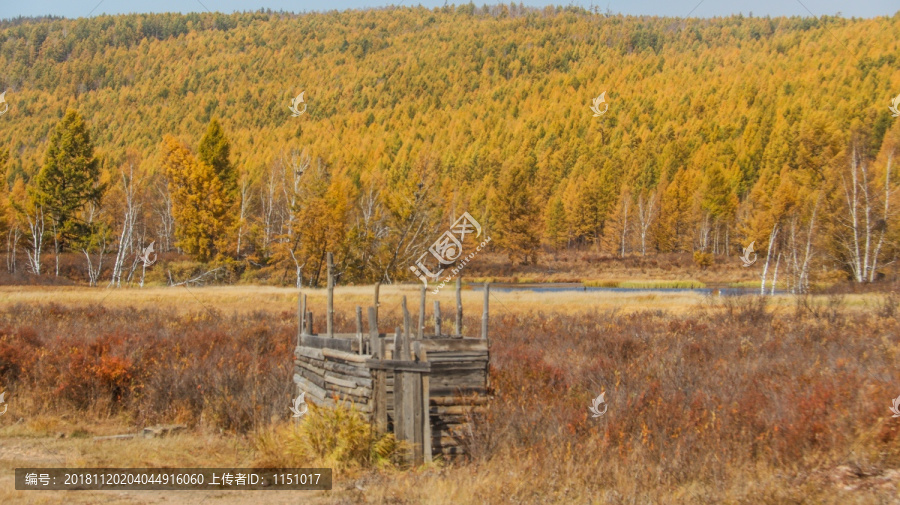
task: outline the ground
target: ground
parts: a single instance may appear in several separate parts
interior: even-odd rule
[[[24,492],[14,490],[13,470],[18,467],[250,467],[260,458],[254,433],[223,433],[199,425],[170,437],[95,441],[96,436],[130,433],[141,428],[125,415],[107,417],[33,410],[19,418],[13,409],[0,419],[0,503],[76,504],[253,503],[336,505],[350,504],[551,503],[628,503],[645,494],[650,502],[695,503],[900,503],[897,426],[883,404],[898,393],[891,388],[892,356],[900,355],[894,320],[873,315],[884,301],[871,294],[820,297],[805,307],[789,296],[769,297],[764,316],[749,302],[731,302],[694,292],[570,292],[555,294],[493,291],[491,297],[494,365],[498,368],[496,397],[498,418],[491,421],[499,443],[483,440],[484,453],[475,461],[407,469],[359,469],[338,474],[331,492],[92,492]],[[97,308],[154,307],[179,313],[227,315],[262,310],[288,323],[296,310],[296,289],[252,286],[124,289],[0,286],[0,307],[6,307],[0,326],[9,325],[11,308],[55,305],[95,314]],[[619,411],[611,410],[601,426],[585,410],[594,378],[604,378]],[[403,295],[415,309],[420,285],[382,286],[381,313],[384,319],[397,319]],[[349,314],[354,306],[371,304],[373,286],[338,286],[335,312]],[[473,324],[481,314],[482,291],[470,288],[463,291],[463,304]],[[428,300],[438,299],[448,313],[453,306],[453,290],[450,286]],[[324,305],[325,291],[304,290],[318,315]],[[666,384],[679,381],[695,389],[691,407],[677,403],[686,387]],[[745,450],[764,454],[757,464],[742,464]],[[662,478],[680,467],[697,467],[670,482]],[[729,377],[744,388],[724,387],[717,377]],[[722,447],[722,471],[715,470],[717,447]],[[781,406],[774,410],[748,405],[748,401]],[[658,489],[641,488],[648,482],[660,482]],[[823,439],[835,446],[822,452]],[[787,383],[779,392],[766,388]],[[520,327],[535,329],[523,337]]]

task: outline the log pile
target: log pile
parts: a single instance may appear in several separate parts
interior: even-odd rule
[[[489,353],[488,326],[489,285],[485,285],[481,338],[462,337],[461,282],[457,278],[455,334],[444,334],[439,302],[434,304],[434,334],[425,334],[425,289],[422,289],[418,325],[414,328],[403,296],[404,329],[391,334],[378,333],[378,284],[375,288],[374,305],[368,309],[369,333],[363,334],[362,307],[356,309],[356,334],[334,334],[333,329],[333,262],[329,252],[326,321],[326,333],[313,335],[313,318],[304,296],[298,296],[298,331],[294,357],[294,384],[310,403],[331,408],[342,405],[356,410],[373,423],[379,432],[392,431],[398,438],[413,444],[413,460],[416,464],[431,460],[434,454],[450,459],[465,452],[463,440],[474,417],[484,412],[487,406]],[[403,413],[395,413],[395,391]],[[399,349],[394,349],[397,336],[401,336]]]
[[[369,356],[356,354],[335,349],[309,347],[301,345],[296,347],[294,365],[294,381],[302,392],[306,392],[313,404],[334,407],[337,399],[347,402],[346,406],[355,408],[367,417],[371,415],[373,407],[373,387],[372,374],[365,362]]]

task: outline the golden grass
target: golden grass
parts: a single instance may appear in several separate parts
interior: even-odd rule
[[[319,504],[582,503],[625,503],[639,495],[654,503],[874,503],[897,494],[897,482],[847,493],[837,484],[812,473],[846,461],[869,461],[881,471],[898,466],[898,443],[889,423],[890,365],[898,355],[893,318],[874,316],[879,294],[806,297],[804,306],[791,296],[774,296],[759,310],[747,300],[680,292],[494,292],[491,299],[492,313],[498,316],[492,351],[493,380],[497,387],[489,435],[499,442],[484,439],[475,462],[398,471],[357,470],[336,481],[336,492],[301,495]],[[11,470],[17,466],[252,466],[256,464],[297,464],[310,458],[309,443],[296,428],[283,422],[256,433],[223,435],[201,427],[170,438],[96,442],[92,436],[135,431],[134,423],[123,417],[104,418],[97,413],[65,417],[51,413],[35,415],[18,424],[11,415],[0,418],[0,503],[169,503],[189,495],[168,493],[60,493],[28,494],[12,490]],[[162,305],[193,313],[207,306],[224,313],[263,310],[293,314],[297,305],[295,289],[238,286],[234,287],[128,289],[112,291],[84,288],[0,288],[0,303],[131,306]],[[212,503],[297,503],[298,493],[192,494],[190,500],[210,499]],[[382,286],[382,311],[396,320],[401,296],[407,296],[415,313],[420,285]],[[603,379],[614,407],[601,422],[589,419],[585,406],[595,392],[591,378]],[[352,306],[371,304],[372,286],[338,287],[335,308],[348,314]],[[481,290],[463,291],[467,318],[481,313]],[[338,464],[345,448],[339,442],[318,453],[319,461]],[[309,290],[312,309],[320,319],[324,308],[325,290]],[[453,306],[454,288],[448,286],[428,300],[438,299],[449,314]],[[774,456],[745,459],[740,452],[751,447]],[[639,316],[596,318],[593,314],[610,310]],[[839,436],[847,440],[842,448],[832,453],[827,441]],[[783,464],[777,459],[793,452],[809,457]],[[351,426],[352,440],[367,439],[358,426]],[[684,393],[692,391],[695,406],[687,405]],[[743,370],[743,375],[728,375],[730,369]],[[779,399],[770,413],[771,395]],[[858,429],[867,422],[872,434]],[[874,386],[871,377],[884,377]]]
[[[259,310],[297,313],[297,289],[291,288],[241,285],[205,287],[162,287],[110,289],[82,287],[0,286],[0,304],[24,304],[55,303],[70,306],[85,306],[96,304],[112,307],[141,306],[150,305],[183,313],[212,309],[226,313],[246,313]],[[564,314],[614,310],[626,313],[644,310],[662,310],[680,314],[709,302],[709,296],[700,292],[615,292],[581,291],[537,292],[524,290],[506,291],[494,288],[491,292],[491,313],[495,315],[534,311],[554,311]],[[421,285],[417,284],[381,285],[380,292],[380,313],[398,315],[401,311],[401,298],[405,295],[411,312],[417,314]],[[335,310],[351,318],[356,306],[369,307],[373,302],[374,286],[337,286],[335,290]],[[432,318],[434,300],[439,301],[445,319],[455,317],[455,287],[448,284],[435,295],[431,286],[427,293],[426,314]],[[305,288],[302,292],[308,296],[309,310],[315,314],[317,332],[325,312],[326,290]],[[484,294],[479,286],[462,289],[464,314],[480,314]],[[844,303],[849,308],[866,308],[877,295],[867,294],[844,295]],[[770,306],[777,310],[793,308],[795,298],[789,294],[770,297]],[[657,280],[653,281],[615,281],[624,287],[659,288],[666,282],[686,282]]]

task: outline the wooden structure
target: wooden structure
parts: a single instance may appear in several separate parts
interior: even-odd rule
[[[405,296],[402,301],[403,325],[390,333],[380,331],[378,325],[378,284],[375,288],[374,306],[367,309],[368,331],[363,331],[362,307],[356,308],[356,334],[333,334],[333,264],[329,253],[328,263],[327,320],[325,334],[314,334],[312,313],[308,311],[305,295],[298,297],[299,326],[293,380],[311,403],[332,407],[341,402],[358,410],[370,420],[379,432],[392,431],[399,440],[409,441],[413,449],[410,459],[415,464],[431,461],[433,456],[454,457],[464,452],[460,437],[474,414],[483,411],[487,402],[488,369],[489,361],[488,318],[489,285],[485,285],[480,338],[462,336],[461,282],[457,278],[455,334],[445,334],[439,303],[435,300],[433,332],[428,333],[425,324],[425,288],[421,292],[418,325],[412,329]]]

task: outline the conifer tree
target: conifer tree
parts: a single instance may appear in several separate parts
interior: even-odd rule
[[[163,142],[163,166],[168,179],[168,186],[172,196],[172,212],[176,222],[175,234],[178,247],[202,262],[215,258],[219,252],[224,250],[224,241],[227,228],[226,217],[227,209],[223,186],[212,166],[195,158],[186,147],[171,136],[166,136]]]
[[[515,163],[507,172],[501,181],[494,203],[494,214],[496,221],[495,229],[498,235],[497,241],[508,254],[511,262],[532,263],[536,262],[539,243],[539,230],[538,211],[532,195],[526,170],[521,164]]]
[[[218,120],[214,118],[210,122],[206,131],[199,145],[197,158],[202,162],[212,167],[216,176],[221,182],[227,196],[232,197],[236,189],[236,172],[230,161],[231,145]]]
[[[31,196],[35,203],[42,207],[50,220],[55,231],[57,253],[85,232],[85,226],[78,216],[79,211],[92,201],[98,206],[107,186],[99,182],[100,172],[100,162],[94,155],[94,148],[87,125],[79,114],[73,110],[69,110],[51,134],[42,169],[37,176],[31,189]]]

